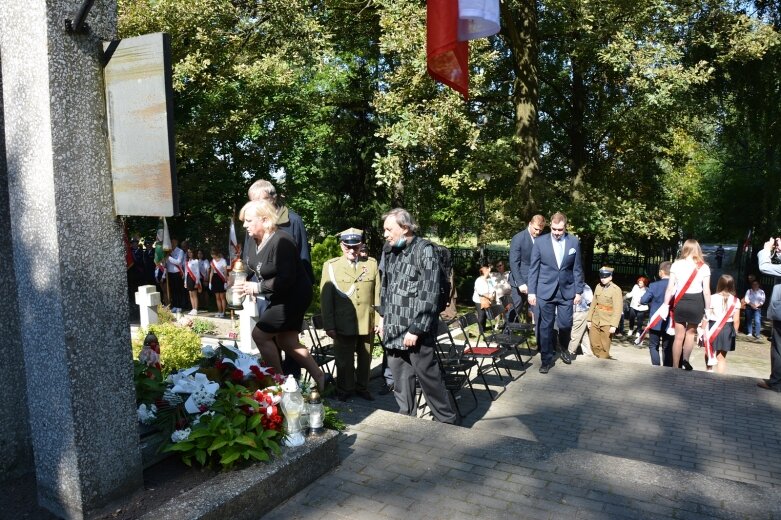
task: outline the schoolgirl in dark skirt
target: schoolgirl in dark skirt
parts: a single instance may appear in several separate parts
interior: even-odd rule
[[[708,331],[713,330],[714,326],[722,321],[726,314],[729,313],[724,324],[717,337],[711,340],[711,345],[716,354],[717,364],[715,368],[717,373],[726,373],[726,359],[727,353],[735,350],[736,334],[740,324],[740,302],[736,295],[736,286],[734,278],[728,274],[724,274],[718,279],[716,293],[711,296],[711,304],[706,314],[708,326]],[[708,365],[708,371],[712,371],[712,367]],[[706,367],[708,360],[706,351]]]

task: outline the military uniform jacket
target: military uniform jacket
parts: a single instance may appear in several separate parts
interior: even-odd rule
[[[326,261],[323,266],[321,281],[321,313],[325,330],[334,330],[341,335],[367,335],[373,332],[375,321],[375,311],[373,307],[380,304],[380,280],[377,262],[374,258],[361,259],[354,263],[342,256]]]
[[[614,327],[618,327],[623,308],[623,298],[621,290],[617,285],[611,282],[609,285],[605,286],[598,284],[594,292],[594,296],[586,320],[597,326],[608,325]]]

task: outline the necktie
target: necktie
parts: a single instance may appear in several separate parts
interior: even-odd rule
[[[556,255],[557,263],[558,267],[561,267],[562,262],[563,258],[563,253],[564,243],[563,239],[561,240],[555,241],[556,248]]]

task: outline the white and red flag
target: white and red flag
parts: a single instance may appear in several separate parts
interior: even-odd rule
[[[238,243],[236,232],[235,225],[233,217],[232,216],[230,221],[229,238],[229,261],[228,265],[232,268],[236,260],[238,260],[241,256],[241,247]]]
[[[495,35],[499,30],[499,0],[427,0],[427,67],[429,75],[434,79],[454,89],[468,99],[469,72],[468,63],[468,40]]]

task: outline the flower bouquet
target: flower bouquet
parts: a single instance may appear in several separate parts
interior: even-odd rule
[[[269,460],[270,453],[280,453],[279,442],[283,437],[283,419],[278,404],[281,398],[280,384],[284,379],[256,357],[242,352],[237,348],[220,344],[217,348],[203,347],[201,360],[196,366],[173,373],[164,379],[161,374],[159,353],[145,343],[136,366],[136,381],[139,421],[157,426],[169,440],[162,447],[163,451],[179,453],[186,464],[191,465],[194,460],[202,466],[218,466],[228,470],[238,463]]]

